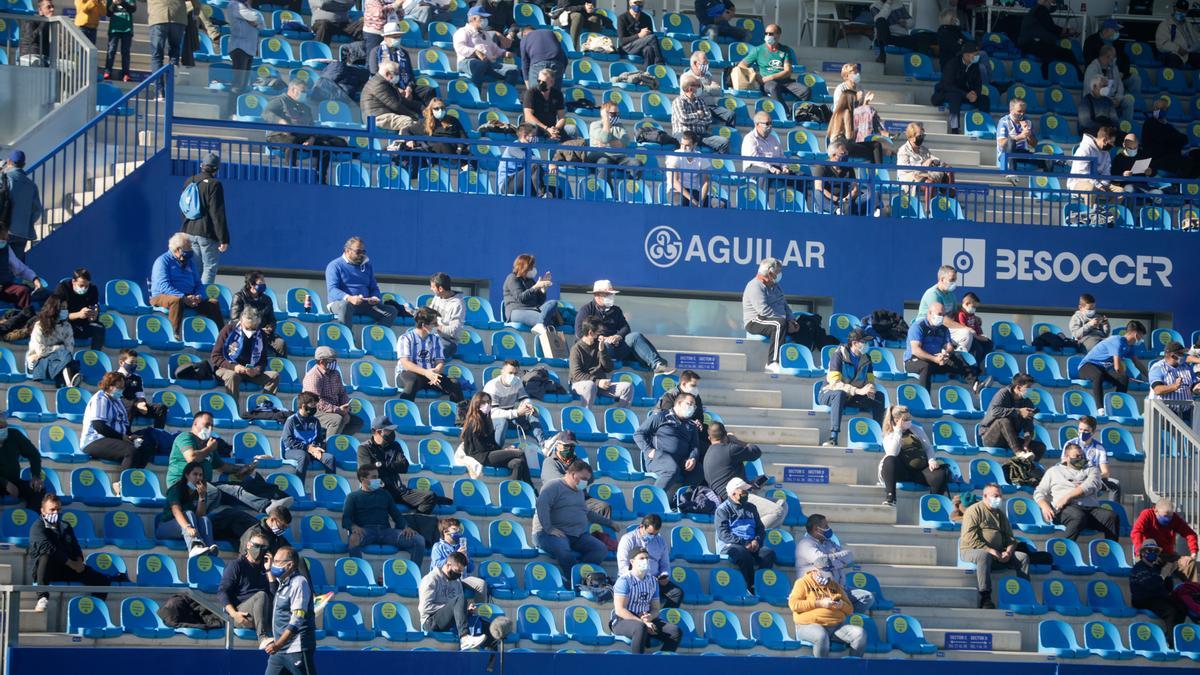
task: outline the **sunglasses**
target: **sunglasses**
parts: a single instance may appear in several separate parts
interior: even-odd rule
[[[779,32],[775,32],[769,31],[764,33],[766,34],[764,35],[773,36],[779,36],[780,34]]]

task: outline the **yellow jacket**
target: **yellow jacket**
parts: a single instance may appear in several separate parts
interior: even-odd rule
[[[788,599],[788,604],[793,613],[794,624],[814,624],[826,627],[841,626],[853,613],[852,602],[838,583],[832,579],[824,586],[819,585],[813,578],[813,574],[805,574],[796,581]],[[819,607],[816,602],[822,598],[829,598],[842,601],[840,606],[825,608]]]
[[[97,28],[101,19],[106,13],[106,6],[104,0],[76,0],[75,5],[76,10],[75,25],[81,28],[86,28],[93,29]]]

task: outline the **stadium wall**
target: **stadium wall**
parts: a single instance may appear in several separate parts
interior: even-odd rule
[[[493,304],[499,308],[500,283],[518,252],[535,252],[539,270],[552,271],[558,284],[589,285],[597,278],[611,278],[619,287],[740,293],[759,259],[770,254],[786,261],[784,287],[793,295],[835,299],[834,310],[859,315],[916,301],[934,279],[934,267],[945,262],[960,269],[960,287],[976,291],[988,305],[1074,309],[1079,292],[1092,292],[1106,310],[1171,314],[1176,327],[1200,327],[1200,303],[1195,303],[1195,289],[1200,288],[1200,266],[1195,265],[1196,238],[1188,233],[979,224],[957,221],[818,216],[731,210],[714,210],[337,187],[226,179],[225,188],[233,242],[222,265],[321,271],[351,233],[363,236],[377,273],[416,275],[445,271],[458,278],[490,279]],[[33,268],[49,280],[58,278],[77,265],[87,265],[99,279],[122,277],[143,281],[179,221],[178,196],[187,170],[159,154],[30,251]]]

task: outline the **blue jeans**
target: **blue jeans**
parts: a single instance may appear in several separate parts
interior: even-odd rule
[[[842,391],[823,389],[818,398],[819,404],[830,406],[830,438],[836,440],[839,435],[843,413],[845,407],[853,407],[863,411],[869,409],[873,419],[882,425],[884,413],[883,393],[877,390],[872,398],[861,395],[849,395]]]
[[[589,534],[574,537],[566,536],[555,536],[542,531],[537,534],[536,541],[537,546],[545,551],[557,560],[559,566],[565,575],[569,575],[574,564],[579,563],[602,564],[607,554],[608,550],[602,542]]]
[[[336,320],[347,326],[351,326],[355,314],[365,314],[371,316],[375,323],[387,326],[393,325],[396,315],[395,307],[381,302],[373,305],[365,302],[355,305],[343,300],[328,303],[328,308]]]
[[[190,537],[173,517],[169,517],[157,525],[155,533],[156,538],[166,540],[182,537],[188,550],[197,542],[206,546],[210,546],[214,543],[211,522],[207,516],[197,518],[193,511],[186,511],[184,514],[188,522],[196,531],[195,537]]]
[[[265,675],[317,675],[314,660],[314,650],[296,652],[279,652],[269,656]]]
[[[640,332],[632,331],[614,346],[606,347],[617,360],[629,361],[631,355],[636,357],[646,367],[651,368],[665,361],[650,342]]]
[[[211,284],[215,282],[219,260],[219,243],[214,239],[198,235],[188,234],[189,239],[196,252],[202,267],[201,274],[201,281],[205,284]]]
[[[555,73],[555,83],[561,83],[563,74],[561,65],[555,61],[536,61],[531,64],[526,81],[526,86],[531,89],[536,87],[538,75],[542,69],[549,69]]]
[[[496,61],[487,61],[476,58],[469,59],[460,59],[457,68],[458,72],[468,76],[474,84],[479,85],[492,80],[502,80],[515,86],[520,82],[521,74],[517,66]]]
[[[334,455],[330,452],[324,452],[320,460],[318,460],[305,450],[297,450],[285,449],[283,455],[284,459],[296,461],[296,465],[295,472],[302,482],[305,478],[309,465],[315,463],[323,466],[326,473],[335,473],[336,469],[336,465]]]
[[[360,557],[364,548],[370,545],[380,545],[393,546],[403,552],[408,552],[413,562],[419,567],[425,554],[425,540],[420,534],[414,533],[407,537],[401,529],[380,527],[363,527],[364,535],[358,545],[350,548],[348,553],[349,557]]]
[[[875,601],[874,595],[870,591],[863,589],[849,589],[847,592],[852,602],[854,612],[859,613],[865,613],[874,605]]]
[[[181,56],[184,34],[184,25],[171,23],[153,24],[149,28],[149,37],[151,48],[151,72],[161,68],[164,62],[164,56],[170,59],[171,64],[178,65]]]
[[[492,415],[496,443],[501,448],[505,447],[505,438],[510,425],[518,427],[524,431],[526,435],[534,438],[540,447],[544,439],[544,434],[537,416],[523,416],[512,419],[502,418]]]
[[[550,322],[550,318],[557,314],[557,301],[553,300],[548,300],[536,310],[524,308],[509,309],[508,313],[510,322],[519,323],[526,326],[532,326],[540,324],[544,325]]]

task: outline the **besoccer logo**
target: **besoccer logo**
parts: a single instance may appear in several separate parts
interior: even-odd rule
[[[958,284],[963,287],[982,288],[986,286],[986,241],[982,239],[964,238],[942,238],[942,264],[952,266],[958,272]]]
[[[671,267],[681,259],[683,254],[683,244],[682,239],[676,230],[668,226],[658,226],[651,229],[645,238],[644,247],[647,259],[654,265],[661,268]]]

